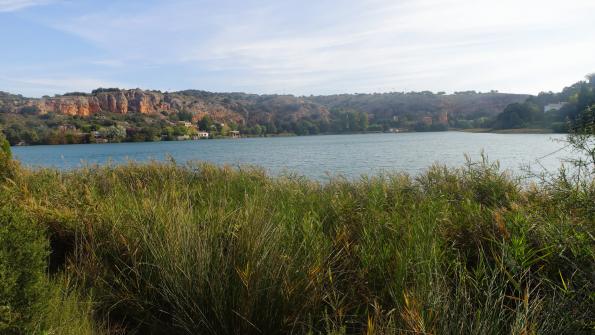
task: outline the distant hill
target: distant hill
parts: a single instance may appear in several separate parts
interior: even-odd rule
[[[52,97],[31,98],[0,92],[0,128],[12,145],[76,143],[173,140],[198,137],[198,130],[208,132],[210,137],[230,136],[230,131],[238,131],[244,136],[257,136],[281,134],[306,135],[324,133],[427,131],[443,131],[452,128],[482,128],[490,125],[499,113],[508,105],[525,101],[530,96],[518,94],[463,92],[448,95],[440,93],[423,92],[371,94],[348,94],[302,97],[290,95],[262,95],[239,93],[215,93],[197,90],[170,92],[137,89],[99,88],[89,93],[74,92]]]
[[[196,122],[207,115],[217,122],[234,122],[240,124],[281,124],[306,120],[316,122],[330,122],[330,110],[349,110],[366,113],[372,121],[390,120],[397,116],[408,116],[413,120],[446,112],[450,115],[478,115],[493,116],[501,112],[508,104],[525,101],[529,96],[520,94],[462,92],[450,95],[425,92],[370,94],[347,94],[323,96],[298,97],[291,95],[261,95],[238,93],[214,93],[196,90],[190,90],[175,92],[164,92],[143,90],[97,89],[90,93],[77,92],[42,98],[27,98],[2,92],[0,96],[0,112],[9,113],[42,114],[53,113],[66,115],[87,117],[100,112],[127,114],[131,113],[152,114],[190,113]]]
[[[351,109],[366,112],[377,120],[388,119],[397,116],[409,115],[414,116],[434,115],[445,112],[452,116],[468,116],[473,115],[494,116],[501,112],[508,104],[525,101],[530,95],[518,94],[510,94],[493,92],[487,93],[478,93],[473,91],[459,92],[450,95],[442,94],[437,94],[426,92],[369,94],[348,94],[324,96],[315,96],[308,99],[331,109]]]

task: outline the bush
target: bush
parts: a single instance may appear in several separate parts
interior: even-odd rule
[[[0,334],[31,334],[33,318],[41,313],[45,299],[45,282],[46,259],[48,255],[48,243],[44,235],[44,230],[30,220],[20,211],[0,202]]]
[[[11,177],[14,168],[12,160],[12,156],[11,152],[10,145],[1,132],[0,135],[0,182],[2,182],[4,178]]]

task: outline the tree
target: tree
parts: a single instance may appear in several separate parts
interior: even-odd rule
[[[571,146],[573,150],[579,153],[578,158],[572,159],[570,161],[574,166],[578,168],[579,177],[582,175],[588,175],[595,176],[595,104],[583,110],[581,114],[570,124],[570,132],[565,141]]]
[[[213,124],[213,121],[210,116],[206,115],[199,121],[199,129],[205,131],[210,131]]]
[[[40,113],[40,111],[38,107],[34,106],[27,106],[20,109],[20,113],[24,115],[35,115]]]
[[[367,130],[369,123],[368,114],[364,112],[365,113],[360,113],[359,122],[360,122],[359,127],[362,129],[359,129],[363,131]]]
[[[111,127],[104,128],[100,130],[100,132],[104,137],[108,139],[112,142],[119,142],[123,141],[126,137],[127,133],[125,128],[121,126],[109,126]]]
[[[188,121],[188,122],[192,121],[193,115],[192,113],[184,110],[177,113],[179,121]]]
[[[502,113],[497,116],[495,124],[495,128],[505,129],[510,128],[519,128],[526,127],[530,123],[542,119],[542,114],[537,106],[533,103],[529,102],[523,103],[514,103],[507,106]]]
[[[174,129],[174,136],[183,136],[188,135],[188,128],[184,126],[176,126]]]
[[[274,134],[276,134],[278,131],[274,121],[272,121],[268,123],[267,122],[266,127],[267,133]]]

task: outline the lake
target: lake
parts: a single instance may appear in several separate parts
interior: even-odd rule
[[[178,162],[205,161],[217,164],[246,165],[260,165],[274,175],[286,172],[291,172],[321,180],[326,179],[330,175],[340,174],[350,178],[382,171],[402,171],[414,174],[421,172],[435,162],[452,166],[459,166],[465,163],[464,154],[468,154],[475,160],[479,159],[482,149],[491,160],[498,160],[502,167],[519,173],[522,165],[530,165],[535,168],[544,167],[553,171],[560,166],[560,158],[570,155],[563,150],[551,155],[564,146],[555,139],[563,139],[565,135],[545,134],[504,134],[449,132],[429,133],[369,134],[228,139],[170,142],[67,145],[13,147],[14,156],[27,166],[40,167],[55,167],[61,169],[70,169],[89,164],[112,162],[118,164],[130,161],[165,160],[169,155]]]

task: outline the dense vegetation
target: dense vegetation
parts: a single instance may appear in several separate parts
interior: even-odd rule
[[[105,110],[86,116],[71,116],[50,110],[56,106],[68,105],[75,108],[105,94],[113,94],[112,98],[121,96],[121,89],[97,89],[90,93],[74,92],[51,98],[29,99],[0,92],[0,127],[12,145],[20,144],[47,144],[92,143],[98,137],[112,142],[172,140],[185,135],[190,135],[187,128],[179,126],[178,121],[192,121],[199,129],[212,133],[214,137],[227,135],[230,130],[237,130],[247,136],[329,134],[363,132],[379,132],[398,129],[402,131],[441,131],[450,128],[485,128],[506,105],[512,102],[521,102],[528,96],[515,94],[464,92],[448,95],[442,93],[422,92],[295,97],[288,95],[260,95],[237,93],[214,93],[192,90],[168,93],[153,91],[137,91],[154,100],[152,112],[143,114],[131,109],[126,115]],[[137,103],[132,103],[131,108],[138,108]],[[135,90],[127,92],[132,95],[137,94]]]
[[[166,117],[155,115],[100,113],[87,117],[63,115],[52,113],[47,115],[0,114],[0,124],[4,124],[3,132],[10,143],[14,145],[21,143],[32,144],[68,144],[91,143],[98,142],[97,138],[105,139],[111,142],[137,142],[167,140],[173,140],[180,136],[195,135],[198,130],[179,124],[179,121],[188,121],[183,112]],[[214,134],[224,134],[234,128],[211,124],[213,128],[208,130]]]
[[[3,145],[0,196],[0,333],[9,334],[371,334],[479,333],[484,334],[590,334],[595,326],[595,238],[595,161],[585,161],[582,175],[562,170],[558,177],[545,177],[540,184],[524,184],[486,160],[457,169],[435,166],[417,177],[398,173],[366,177],[354,182],[338,178],[323,184],[295,176],[271,178],[257,168],[236,169],[203,165],[158,164],[92,167],[66,172],[49,169],[28,170],[9,160],[9,148]],[[585,123],[576,129],[575,143],[592,146],[593,119],[585,113]]]
[[[494,123],[494,128],[500,129],[521,128],[550,128],[555,131],[562,132],[568,131],[568,124],[573,122],[581,117],[581,112],[590,106],[595,105],[595,75],[587,76],[587,81],[581,81],[563,89],[561,93],[543,92],[533,97],[529,97],[524,103],[514,103],[507,106],[503,112],[498,115]],[[560,108],[552,111],[544,112],[544,107],[548,104],[562,102],[567,103]]]
[[[143,114],[135,112],[125,114],[103,111],[87,116],[71,116],[51,112],[43,114],[31,99],[0,92],[0,127],[11,144],[50,144],[93,143],[98,139],[119,142],[174,140],[187,135],[195,135],[197,129],[211,133],[212,137],[227,136],[231,130],[237,130],[246,136],[335,134],[361,132],[414,131],[438,131],[475,128],[499,130],[524,128],[547,129],[557,132],[567,132],[569,122],[573,122],[587,106],[595,105],[595,76],[589,75],[586,81],[581,81],[563,89],[561,93],[543,92],[535,96],[503,94],[494,91],[487,93],[463,92],[447,95],[443,93],[422,92],[371,94],[350,94],[323,96],[297,97],[286,95],[259,95],[239,93],[215,93],[193,90],[169,93],[162,93],[158,91],[137,91],[141,94],[152,94],[172,109],[158,111],[159,103],[154,113]],[[53,99],[68,99],[93,98],[99,94],[121,94],[121,90],[115,89],[97,89],[90,93],[72,92]],[[551,103],[565,103],[561,108],[544,112],[544,108]],[[195,129],[180,125],[179,121],[193,122]]]

